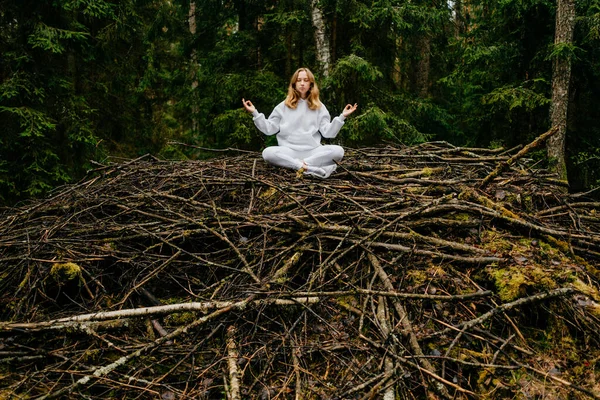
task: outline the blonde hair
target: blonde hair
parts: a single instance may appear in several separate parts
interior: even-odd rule
[[[310,83],[310,88],[307,95],[306,99],[308,103],[308,107],[313,110],[318,109],[321,105],[319,97],[319,90],[313,74],[308,68],[299,68],[293,75],[290,81],[288,89],[288,93],[285,101],[285,105],[292,109],[296,109],[298,101],[301,97],[300,93],[296,90],[295,86],[300,72],[304,71],[309,79]]]

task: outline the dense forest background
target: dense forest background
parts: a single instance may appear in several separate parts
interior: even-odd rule
[[[347,103],[359,102],[359,111],[348,121],[337,142],[352,147],[387,143],[412,144],[428,140],[444,140],[459,146],[510,147],[528,142],[551,127],[553,61],[567,60],[571,69],[566,134],[566,157],[571,191],[599,187],[600,181],[600,0],[566,0],[576,8],[573,42],[554,44],[558,2],[546,0],[459,0],[453,2],[429,0],[120,0],[0,0],[0,204],[11,205],[22,199],[43,195],[58,185],[79,179],[96,163],[110,158],[130,158],[149,153],[165,158],[194,159],[208,155],[199,148],[234,148],[259,150],[273,139],[261,136],[241,106],[241,97],[249,98],[266,115],[284,97],[291,72],[303,65],[316,72],[323,100],[334,115]],[[533,155],[546,163],[544,150]]]

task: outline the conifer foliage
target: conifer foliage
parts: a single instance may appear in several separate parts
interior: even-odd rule
[[[531,141],[539,131],[549,130],[552,101],[552,63],[559,58],[570,61],[569,96],[566,103],[565,160],[572,190],[599,186],[600,112],[594,102],[599,93],[600,0],[576,1],[572,44],[554,46],[557,3],[549,0],[457,1],[353,0],[205,0],[60,0],[0,0],[0,202],[7,205],[24,198],[42,195],[57,185],[81,178],[93,161],[102,162],[109,156],[130,158],[148,153],[169,158],[200,158],[207,154],[181,143],[206,148],[234,147],[255,151],[273,142],[259,134],[240,105],[241,97],[250,98],[265,115],[284,97],[289,77],[296,68],[305,65],[317,73],[323,100],[334,115],[347,103],[359,103],[359,112],[350,119],[338,141],[347,148],[388,143],[408,145],[434,139],[447,140],[457,145],[512,146]],[[538,159],[548,158],[540,151]]]

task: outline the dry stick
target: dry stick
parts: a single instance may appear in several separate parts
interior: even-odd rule
[[[487,336],[493,340],[500,342],[502,344],[501,347],[504,347],[509,344],[507,340],[497,336],[488,331],[478,328],[473,328],[473,331]],[[510,344],[510,346],[516,350],[521,352],[530,356],[533,356],[535,353],[527,349],[520,346],[514,344]],[[512,338],[512,336],[508,339]],[[482,340],[486,340],[484,339],[482,338]],[[474,336],[473,334],[470,335]]]
[[[496,364],[475,362],[471,362],[460,359],[450,357],[442,356],[425,356],[422,358],[435,359],[439,359],[452,362],[457,364],[461,364],[467,366],[472,366],[484,368],[496,369],[513,370],[523,368],[518,365],[502,365]],[[406,356],[406,359],[416,359],[420,357]]]
[[[503,350],[516,335],[515,334],[511,334],[508,339],[505,340],[494,354],[494,355],[490,363],[491,364],[495,364],[497,358],[500,352],[504,351]]]
[[[350,202],[360,208],[366,213],[372,216],[373,218],[383,220],[384,222],[388,222],[385,219],[378,216],[373,213],[373,211],[359,203],[354,199],[353,198],[342,193],[336,189],[332,187],[329,187],[330,191],[331,190],[342,198]]]
[[[540,145],[551,136],[558,132],[558,127],[556,126],[550,129],[550,130],[539,136],[532,142],[527,145],[516,154],[505,161],[501,161],[497,166],[495,170],[483,179],[483,181],[479,184],[478,188],[483,189],[490,183],[498,176],[510,167],[516,161],[521,158],[525,155],[531,150],[539,146]]]
[[[255,282],[259,284],[261,283],[260,279],[258,278],[252,270],[250,265],[246,259],[240,251],[226,236],[221,234],[215,230],[209,227],[199,220],[195,220],[180,214],[180,217],[184,218],[192,223],[197,224],[207,230],[214,235],[229,245],[234,251],[238,257],[244,265],[243,271],[250,275]]]
[[[522,368],[527,369],[539,374],[545,378],[549,378],[563,385],[582,392],[587,394],[595,399],[600,399],[600,394],[596,391],[592,391],[567,381],[551,374],[547,372],[542,371],[530,366],[525,364],[519,363]]]
[[[284,298],[291,297],[339,297],[365,295],[381,296],[386,297],[421,300],[442,301],[448,302],[455,301],[461,301],[475,298],[488,297],[494,293],[491,291],[479,291],[474,293],[458,295],[436,295],[416,293],[408,293],[393,291],[385,291],[356,288],[356,289],[341,291],[318,291],[296,292],[285,293],[275,292],[256,292],[266,295],[277,295]]]
[[[17,329],[24,330],[61,329],[70,328],[81,323],[93,321],[101,321],[126,318],[141,317],[147,317],[153,315],[164,315],[187,311],[207,312],[212,309],[221,309],[229,307],[233,307],[240,302],[226,301],[215,301],[211,302],[198,302],[182,303],[151,307],[147,307],[114,311],[92,313],[41,322],[25,323],[0,323],[0,331],[8,331]],[[321,299],[314,297],[300,297],[289,299],[265,299],[251,300],[254,305],[270,305],[289,306],[301,304],[311,304],[318,303]]]
[[[375,395],[379,394],[382,389],[386,389],[384,395],[383,400],[394,400],[394,397],[388,397],[388,389],[393,386],[393,384],[397,381],[393,381],[391,385],[388,383],[392,377],[392,375],[385,375],[377,384],[372,387],[370,391],[360,398],[359,400],[370,400],[375,398]],[[393,390],[392,388],[392,394]]]
[[[545,372],[526,364],[524,364],[515,359],[511,356],[507,354],[504,350],[500,349],[517,367],[529,370],[544,377],[544,379],[549,378],[568,387],[582,392],[587,394],[596,399],[600,399],[600,394],[595,391],[594,392],[553,375],[548,372]],[[496,366],[492,368],[497,368]]]
[[[176,259],[181,255],[182,251],[180,250],[173,255],[159,266],[147,275],[142,280],[142,281],[135,285],[124,297],[119,303],[115,304],[115,308],[122,304],[124,304],[131,295],[132,294],[141,287],[167,267],[172,261]]]
[[[196,353],[196,350],[207,342],[223,327],[223,323],[220,323],[209,335],[205,336],[202,340],[195,344],[193,348],[172,367],[169,371],[165,373],[160,377],[153,380],[150,384],[153,385],[157,385],[174,371],[188,358],[192,355]]]
[[[463,183],[470,181],[470,179],[452,180],[445,181],[424,179],[414,178],[407,178],[399,179],[395,178],[385,177],[371,173],[361,172],[356,172],[354,173],[364,177],[368,177],[380,181],[387,182],[401,185],[414,184],[425,186],[451,186],[456,184]]]
[[[240,374],[238,370],[238,361],[239,353],[237,344],[235,341],[236,328],[232,324],[227,330],[227,363],[229,371],[229,385],[230,393],[229,400],[240,400]]]
[[[389,321],[389,310],[387,309],[386,298],[381,295],[378,300],[377,312],[376,316],[378,321],[381,332],[386,340],[392,333],[391,324]],[[395,373],[394,361],[387,354],[384,360],[384,379],[381,381],[386,381],[392,378]],[[394,386],[389,386],[385,391],[383,398],[383,400],[394,400],[395,398]],[[393,353],[396,353],[395,345],[391,345],[389,350]]]
[[[403,332],[408,338],[411,350],[416,356],[424,356],[420,346],[405,308],[396,300],[394,302],[394,306],[399,316],[403,328]],[[368,255],[369,260],[386,289],[390,291],[394,291],[394,286],[386,272],[385,272],[376,256],[369,252]],[[433,366],[428,360],[422,359],[421,361],[423,368],[437,375]],[[450,396],[446,388],[442,385],[438,383],[435,387],[437,391],[445,397],[450,397]],[[427,390],[429,399],[436,397],[425,388]]]
[[[428,338],[444,335],[454,330],[467,330],[477,325],[494,316],[519,306],[557,297],[565,296],[571,294],[576,293],[576,289],[567,287],[568,288],[561,288],[518,299],[512,302],[506,303],[501,305],[474,319],[457,325],[453,328],[447,328],[441,331],[436,332],[428,336]]]
[[[436,259],[458,261],[463,263],[476,264],[487,264],[504,261],[504,258],[490,256],[472,257],[459,256],[450,254],[426,250],[419,250],[414,248],[401,245],[378,242],[369,242],[365,245],[363,239],[347,239],[346,240],[357,245],[361,245],[367,247],[378,247],[401,252],[414,254],[422,256],[428,256]],[[322,237],[337,240],[342,240],[344,239],[338,236],[325,235]]]
[[[522,220],[522,219],[508,217],[502,213],[477,203],[465,202],[465,204],[446,204],[432,207],[423,213],[434,213],[456,211],[464,211],[472,214],[477,213],[494,218],[496,218],[508,223],[528,230],[553,236],[568,236],[573,239],[588,240],[597,245],[600,243],[600,236],[594,236],[579,234],[575,234],[568,231],[549,228]]]
[[[444,359],[442,362],[442,368],[441,375],[444,379],[445,377],[446,362],[445,360],[449,355],[452,349],[463,335],[465,330],[465,328],[462,329],[456,336],[446,351],[444,355]]]
[[[70,385],[59,390],[37,398],[37,400],[56,398],[71,392],[78,387],[87,384],[90,380],[103,377],[111,372],[120,366],[125,364],[131,360],[140,356],[152,349],[187,332],[192,329],[204,324],[222,315],[234,310],[240,310],[246,308],[249,303],[254,299],[255,295],[252,295],[241,301],[236,302],[226,307],[221,308],[208,315],[197,319],[188,325],[179,328],[167,335],[158,339],[130,354],[122,357],[110,364],[103,367],[97,367],[94,371],[92,375],[87,375]]]
[[[224,149],[210,148],[193,145],[180,142],[176,141],[169,141],[168,144],[174,144],[182,146],[189,147],[205,151],[212,152],[237,152],[251,154],[256,155],[260,154],[255,151],[246,150],[229,147]]]
[[[600,209],[600,202],[575,202],[577,203],[572,203],[551,208],[537,212],[535,215],[539,217],[545,215],[550,214],[557,211],[566,210],[570,210],[574,208],[583,208]]]
[[[350,240],[353,244],[342,251],[332,260],[327,263],[320,266],[320,274],[324,275],[328,266],[336,263],[341,258],[354,249],[362,245],[370,240],[374,240],[389,227],[410,216],[419,214],[423,210],[427,209],[429,207],[434,206],[453,198],[454,195],[447,195],[440,198],[436,199],[417,209],[402,213],[393,220],[381,227],[380,229],[368,234],[359,240]],[[342,241],[346,240],[351,231],[349,231],[344,238],[336,237],[328,237],[336,240],[340,240],[338,247],[341,246]],[[408,249],[408,248],[401,246],[402,249]],[[303,223],[296,219],[295,219],[296,222]],[[368,242],[371,244],[374,242]]]
[[[297,198],[289,193],[289,188],[283,188],[271,182],[265,181],[248,175],[241,172],[237,172],[242,176],[244,176],[251,180],[256,181],[266,186],[273,188],[291,200],[300,208],[312,219],[318,224],[322,223],[316,218],[314,214],[309,211],[304,205],[299,202]],[[314,195],[314,193],[306,192],[307,196],[309,194]]]
[[[346,398],[346,396],[361,390],[367,387],[373,383],[383,378],[385,374],[385,372],[384,372],[350,389],[340,395],[340,398]]]
[[[253,206],[253,203],[255,194],[255,190],[254,185],[251,189],[251,191],[250,200],[248,208],[247,213],[250,214]],[[256,177],[255,176],[256,164],[257,166],[257,160],[254,160],[253,164],[252,173],[252,178]]]
[[[412,230],[409,233],[386,231],[381,232],[381,236],[401,239],[414,241],[416,239],[426,243],[430,243],[440,247],[449,247],[453,249],[468,252],[472,252],[484,254],[489,253],[487,250],[465,244],[428,236],[422,235]],[[304,223],[305,226],[335,232],[346,232],[354,230],[359,233],[371,234],[380,232],[379,230],[370,228],[354,227],[349,227],[341,225],[324,225],[318,226],[308,223]]]
[[[300,348],[297,342],[297,339],[293,339],[292,356],[293,364],[295,375],[296,382],[295,387],[295,400],[302,400],[302,383],[301,376],[299,355],[301,354]]]
[[[418,369],[421,372],[431,377],[440,383],[449,386],[462,393],[468,394],[476,397],[480,397],[475,393],[463,388],[456,384],[443,378],[435,373],[427,369],[422,367],[416,363],[412,362],[405,358],[397,355],[391,354],[392,357],[404,364]],[[367,342],[374,347],[379,349],[383,351],[387,351],[385,347],[360,333],[359,337]],[[447,399],[448,398],[454,398],[448,395]]]

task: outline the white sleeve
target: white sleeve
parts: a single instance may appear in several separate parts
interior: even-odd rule
[[[329,113],[327,109],[323,103],[320,110],[318,124],[319,122],[319,131],[324,138],[335,138],[344,124],[345,118],[343,114],[334,118],[332,121]]]
[[[280,123],[282,116],[282,110],[279,104],[271,113],[268,119],[265,118],[264,114],[260,113],[256,110],[253,114],[253,120],[257,128],[262,132],[267,135],[273,135],[279,132],[280,128]]]

